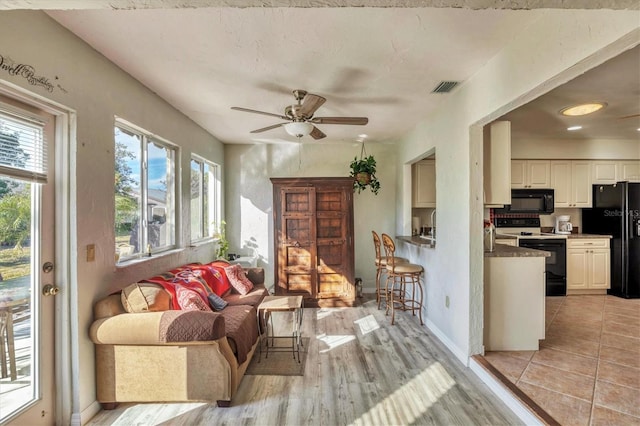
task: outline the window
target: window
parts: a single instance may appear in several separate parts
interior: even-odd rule
[[[214,224],[217,224],[220,214],[219,210],[220,202],[219,198],[220,190],[219,192],[218,166],[198,157],[194,156],[191,161],[191,240],[196,241],[212,237]]]
[[[115,212],[116,258],[124,260],[167,250],[176,247],[176,148],[152,135],[121,123],[115,125]]]

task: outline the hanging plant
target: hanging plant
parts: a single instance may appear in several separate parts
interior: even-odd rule
[[[380,188],[380,183],[376,176],[376,161],[372,155],[367,156],[363,141],[360,158],[359,160],[356,156],[350,164],[351,171],[350,176],[354,178],[354,189],[359,193],[369,187],[374,194],[377,195]]]

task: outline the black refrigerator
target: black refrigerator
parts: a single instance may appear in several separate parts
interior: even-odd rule
[[[619,182],[611,185],[593,185],[593,208],[582,210],[582,223],[583,233],[612,235],[611,246],[611,288],[607,293],[617,296],[627,298],[640,298],[640,183]]]

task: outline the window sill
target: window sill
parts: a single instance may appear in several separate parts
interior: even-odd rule
[[[177,248],[153,254],[151,256],[145,255],[138,257],[128,259],[117,262],[115,266],[118,268],[123,268],[142,263],[155,259],[161,258],[169,256],[180,253],[185,250],[183,248]]]

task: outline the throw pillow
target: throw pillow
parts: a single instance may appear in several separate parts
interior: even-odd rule
[[[231,287],[224,269],[228,265],[219,261],[216,261],[209,264],[198,267],[197,268],[202,271],[202,276],[214,293],[223,298],[231,289]]]
[[[224,268],[224,269],[231,285],[236,291],[242,295],[248,294],[253,288],[253,284],[246,276],[241,266],[239,265],[232,265]]]
[[[223,299],[216,294],[211,292],[208,296],[209,303],[214,311],[220,311],[224,309],[227,305],[229,303]]]
[[[131,284],[122,290],[121,295],[121,302],[126,311],[130,313],[135,313],[155,311],[162,311],[171,310],[171,296],[166,292],[162,286],[156,284],[140,282]]]
[[[176,284],[175,286],[177,299],[179,305],[182,310],[192,310],[211,311],[211,309],[196,292],[180,285]]]

